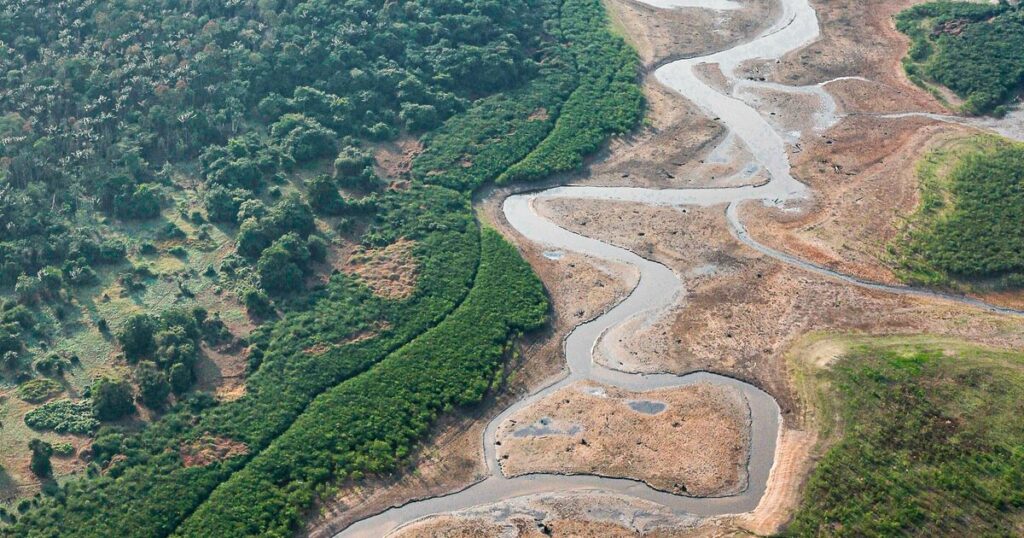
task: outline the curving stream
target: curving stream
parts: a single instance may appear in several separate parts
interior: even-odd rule
[[[605,314],[574,329],[564,342],[569,375],[507,408],[488,424],[482,439],[489,477],[461,491],[406,504],[356,522],[336,536],[343,537],[381,537],[421,518],[531,494],[575,490],[597,490],[623,494],[652,501],[676,511],[703,516],[753,511],[764,493],[774,460],[780,425],[779,406],[769,394],[738,380],[703,372],[679,376],[670,374],[632,374],[594,364],[591,353],[606,332],[637,316],[657,317],[674,304],[684,288],[679,276],[665,266],[618,247],[568,231],[538,215],[533,206],[536,200],[558,198],[616,200],[673,206],[727,204],[727,216],[733,235],[745,244],[777,260],[831,278],[874,290],[949,300],[995,312],[1021,315],[1020,311],[993,306],[974,299],[918,289],[868,282],[788,255],[753,241],[739,220],[736,205],[750,199],[777,206],[806,197],[807,189],[791,175],[785,135],[770,125],[763,115],[738,97],[756,87],[821,96],[823,111],[819,114],[818,129],[824,129],[836,121],[835,104],[821,85],[793,88],[771,83],[737,80],[735,70],[744,61],[776,59],[815,40],[819,33],[816,15],[808,0],[780,0],[782,12],[777,21],[757,38],[722,52],[669,63],[656,71],[656,78],[729,127],[730,139],[742,143],[771,180],[761,185],[724,188],[658,189],[619,187],[565,186],[507,197],[502,208],[510,225],[525,238],[543,246],[549,252],[568,250],[637,267],[641,276],[638,284],[629,296]],[[751,425],[747,488],[736,495],[708,498],[680,496],[653,489],[638,481],[586,475],[534,474],[507,479],[500,470],[495,452],[495,436],[498,426],[512,414],[567,385],[582,380],[591,380],[633,391],[641,391],[703,383],[726,385],[740,390],[749,404]],[[723,94],[694,73],[697,65],[718,64],[733,90]],[[738,6],[729,0],[643,0],[656,7],[698,6],[729,10]]]

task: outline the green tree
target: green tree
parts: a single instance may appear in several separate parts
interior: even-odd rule
[[[127,359],[131,361],[136,361],[142,358],[151,356],[156,351],[156,343],[154,336],[157,326],[156,320],[148,314],[135,314],[129,318],[119,332],[117,338]]]
[[[150,409],[158,410],[163,408],[171,391],[171,386],[165,373],[158,369],[154,363],[148,362],[142,362],[136,370],[136,379],[139,386],[140,398],[143,404]]]
[[[177,395],[181,395],[188,391],[192,384],[193,380],[193,376],[192,369],[183,363],[178,363],[171,366],[169,373],[169,379],[171,390]]]
[[[106,421],[116,420],[135,412],[133,400],[132,386],[126,380],[107,377],[101,377],[92,384],[90,391],[94,414],[99,420]]]
[[[53,448],[50,443],[37,439],[31,439],[28,445],[31,452],[30,469],[35,476],[45,479],[52,477],[52,467],[50,459],[53,453]]]
[[[344,200],[341,196],[336,185],[328,175],[319,175],[307,181],[308,197],[312,207],[320,213],[327,215],[340,215],[344,210],[346,205]]]

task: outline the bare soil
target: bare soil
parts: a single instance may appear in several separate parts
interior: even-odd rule
[[[633,45],[645,67],[650,68],[675,59],[697,56],[727,48],[737,41],[755,34],[772,20],[776,5],[771,0],[739,0],[743,5],[742,9],[725,12],[719,12],[698,8],[659,9],[633,0],[606,0],[605,4],[613,24],[624,38]]]
[[[514,537],[519,538],[566,537],[593,537],[610,538],[643,536],[665,538],[697,535],[699,520],[691,516],[675,514],[658,505],[628,497],[598,492],[579,491],[567,493],[531,496],[504,501],[500,503],[474,508],[453,514],[430,517],[402,528],[391,536],[398,538],[441,538]]]
[[[204,437],[182,445],[179,450],[180,457],[185,467],[203,466],[229,459],[233,457],[247,454],[249,450],[245,443],[224,437],[204,436]]]
[[[415,241],[402,238],[383,248],[373,248],[357,247],[348,258],[343,268],[347,273],[355,275],[377,295],[392,300],[408,298],[415,290],[418,279],[418,264],[413,251],[416,245]]]
[[[423,149],[423,145],[417,138],[406,136],[395,141],[378,144],[374,152],[376,163],[375,169],[378,175],[383,178],[393,180],[404,179],[410,172],[413,160]]]
[[[887,261],[886,245],[896,236],[900,219],[912,213],[919,202],[916,162],[921,155],[952,137],[970,132],[967,128],[920,118],[889,119],[867,116],[849,117],[824,135],[804,140],[803,151],[792,158],[794,173],[814,191],[814,205],[801,213],[785,213],[755,204],[746,204],[741,215],[751,233],[758,241],[843,272],[886,283],[899,283]]]
[[[677,209],[632,203],[585,200],[552,200],[539,204],[540,210],[566,228],[631,250],[663,263],[683,276],[686,293],[668,314],[652,322],[629,325],[606,336],[597,358],[620,370],[651,372],[666,371],[680,374],[702,370],[738,377],[770,392],[778,401],[785,417],[801,406],[790,389],[789,378],[782,356],[797,338],[811,331],[827,330],[876,334],[916,334],[924,332],[953,335],[1003,348],[1024,346],[1024,320],[998,316],[951,303],[871,291],[785,265],[744,246],[729,234],[723,207]]]
[[[509,417],[497,430],[499,462],[506,477],[541,472],[567,474],[591,474],[640,480],[657,489],[696,496],[719,496],[739,492],[745,487],[750,438],[749,409],[742,394],[733,388],[704,384],[639,393],[626,391],[590,382],[580,382],[564,388]],[[654,404],[656,413],[638,411],[633,406],[640,402]]]
[[[783,427],[767,493],[753,513],[733,517],[661,520],[658,507],[623,497],[558,493],[430,518],[403,529],[401,536],[723,536],[777,533],[791,517],[814,457],[822,448],[811,402],[805,401],[785,357],[809,332],[838,331],[869,335],[945,334],[1005,349],[1024,345],[1024,323],[952,304],[870,291],[790,267],[747,248],[729,234],[723,207],[675,209],[624,203],[573,200],[543,202],[539,210],[567,228],[624,247],[668,265],[684,278],[686,290],[678,304],[659,320],[627,326],[606,336],[595,357],[621,370],[686,372],[705,370],[737,377],[763,388],[777,398],[783,412]],[[892,26],[892,15],[918,0],[813,1],[822,27],[822,39],[776,63],[745,65],[744,75],[795,85],[823,84],[848,116],[824,135],[808,135],[814,103],[788,101],[770,91],[758,95],[777,115],[769,120],[805,135],[792,154],[794,174],[814,190],[814,200],[797,212],[779,212],[748,202],[740,210],[749,231],[761,242],[833,268],[875,280],[895,282],[891,269],[884,262],[884,244],[892,237],[899,218],[918,204],[913,162],[925,150],[966,129],[922,119],[883,119],[877,113],[914,111],[943,112],[943,108],[930,94],[908,83],[899,64],[908,43]],[[345,489],[312,524],[311,536],[331,536],[331,530],[391,505],[464,486],[479,477],[482,429],[487,420],[525,391],[562,372],[561,341],[572,326],[601,312],[633,287],[635,271],[569,255],[552,261],[508,229],[500,212],[501,193],[484,201],[480,216],[517,244],[552,294],[555,321],[550,331],[523,343],[506,392],[474,415],[457,416],[442,426],[402,477]],[[647,75],[644,84],[650,113],[645,128],[614,141],[586,175],[570,178],[581,184],[649,187],[725,185],[745,159],[741,148],[717,160],[707,155],[726,135],[721,125]],[[743,11],[716,14],[703,10],[657,10],[630,0],[608,0],[612,20],[635,46],[648,70],[662,62],[723,47],[772,20],[769,2],[749,2]],[[827,346],[813,353],[825,365],[837,352]],[[567,415],[574,421],[589,419],[583,412]],[[550,463],[568,467],[572,460],[552,459]]]
[[[909,46],[909,40],[895,29],[893,16],[922,0],[812,0],[821,27],[821,38],[808,46],[787,55],[778,63],[751,65],[747,76],[767,79],[789,85],[809,85],[828,81],[842,77],[863,77],[873,82],[846,79],[830,83],[828,89],[839,96],[847,113],[862,111],[858,103],[883,104],[885,110],[874,107],[867,110],[891,112],[916,111],[943,112],[943,107],[931,95],[909,82],[900,63]]]

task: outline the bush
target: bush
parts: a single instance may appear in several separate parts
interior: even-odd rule
[[[184,364],[179,363],[171,366],[169,373],[169,381],[171,390],[177,395],[182,395],[191,387],[193,380],[193,371]]]
[[[27,413],[25,417],[25,423],[31,428],[38,430],[50,430],[60,433],[89,434],[100,424],[93,414],[93,405],[88,399],[76,402],[64,399],[49,402]]]
[[[73,445],[71,443],[63,442],[52,444],[53,454],[60,457],[68,457],[73,455],[75,450]]]
[[[1024,79],[1024,57],[1019,53],[1024,45],[1024,11],[1005,3],[992,5],[967,2],[931,2],[910,8],[896,16],[897,28],[911,38],[912,44],[904,64],[909,74],[925,77],[947,87],[964,100],[962,110],[969,114],[1006,113],[1000,106],[1017,96]]]
[[[243,297],[243,301],[249,315],[258,319],[265,319],[273,317],[275,313],[274,309],[267,295],[263,291],[252,289],[244,291]]]
[[[339,215],[345,210],[345,202],[340,195],[337,187],[331,179],[325,175],[319,175],[307,181],[308,198],[312,207],[321,214],[330,215]]]
[[[145,406],[154,410],[159,410],[163,408],[171,391],[171,386],[167,378],[167,375],[154,364],[149,362],[143,362],[138,367],[135,374],[136,380],[139,386],[139,391],[140,399]]]

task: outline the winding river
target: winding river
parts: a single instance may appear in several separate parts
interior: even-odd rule
[[[711,117],[718,117],[730,130],[729,143],[741,142],[753,157],[753,163],[771,179],[764,184],[725,188],[655,189],[620,187],[563,186],[532,193],[509,196],[502,207],[510,226],[527,239],[552,250],[567,250],[634,266],[640,271],[639,283],[628,297],[600,317],[574,328],[564,343],[569,375],[508,407],[487,425],[483,439],[488,478],[463,490],[406,504],[354,523],[336,536],[343,537],[381,537],[422,518],[531,494],[577,490],[590,490],[623,494],[658,503],[673,510],[701,516],[748,512],[755,508],[766,490],[780,430],[779,406],[769,394],[738,380],[703,372],[684,375],[627,373],[595,364],[591,355],[604,333],[637,316],[658,316],[674,304],[684,289],[680,277],[665,266],[618,247],[568,231],[538,215],[533,205],[536,200],[558,198],[613,200],[672,206],[706,206],[727,204],[727,218],[733,235],[745,244],[776,260],[831,278],[874,290],[948,300],[995,312],[1021,315],[1019,311],[993,306],[974,299],[912,288],[869,282],[822,267],[760,244],[751,239],[737,216],[738,203],[754,200],[777,206],[806,197],[807,189],[790,174],[786,136],[771,125],[762,114],[737,97],[759,86],[770,90],[819,95],[823,105],[817,123],[820,130],[836,122],[835,104],[821,85],[791,88],[777,84],[736,79],[735,69],[747,60],[774,60],[815,40],[819,34],[817,18],[807,0],[780,0],[781,13],[776,22],[754,39],[724,51],[667,64],[656,71],[656,78],[691,101]],[[705,498],[682,496],[656,490],[638,481],[586,475],[531,474],[507,479],[501,472],[496,458],[495,437],[499,425],[510,415],[568,385],[586,379],[637,392],[702,383],[735,387],[744,395],[750,408],[751,438],[746,489],[735,495]],[[733,91],[725,94],[698,77],[694,69],[702,64],[718,64]],[[701,6],[713,9],[733,9],[738,5],[729,0],[645,0],[655,7]]]

